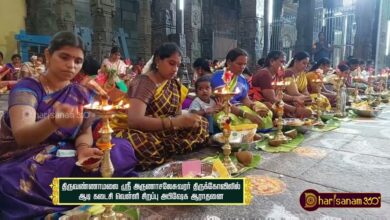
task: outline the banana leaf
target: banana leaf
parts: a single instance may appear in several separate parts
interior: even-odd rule
[[[304,138],[305,137],[301,134],[298,134],[296,138],[288,142],[288,143],[277,146],[278,147],[270,146],[268,143],[268,139],[265,140],[261,142],[257,143],[255,149],[261,150],[272,153],[283,152],[289,152],[295,149],[299,144],[303,142]]]
[[[234,164],[236,164],[239,171],[238,172],[238,173],[232,175],[232,177],[236,177],[258,166],[260,163],[262,159],[260,154],[254,153],[252,151],[253,156],[251,164],[250,164],[247,166],[243,166],[242,164],[238,164],[236,157],[234,155],[230,155],[230,157]],[[208,162],[213,163],[214,160],[219,159],[223,162],[224,156],[223,154],[219,154],[219,155],[208,157],[207,157],[201,160],[204,162]]]

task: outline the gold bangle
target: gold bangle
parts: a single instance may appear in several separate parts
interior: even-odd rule
[[[172,117],[169,117],[170,127],[171,130],[176,130],[174,126],[172,121]]]
[[[164,118],[159,118],[161,119],[162,129],[165,130],[166,128],[164,122]]]
[[[86,143],[80,143],[76,145],[75,148],[77,149],[83,146],[85,146],[89,148],[90,146],[91,148],[91,145]]]

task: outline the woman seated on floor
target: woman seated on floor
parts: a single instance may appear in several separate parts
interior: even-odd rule
[[[306,75],[307,81],[307,87],[310,94],[314,94],[318,93],[318,86],[315,85],[314,81],[318,79],[324,80],[324,75],[329,72],[330,68],[330,60],[327,58],[321,58],[309,71]],[[333,107],[336,105],[336,93],[332,91],[327,89],[324,84],[323,84],[321,88],[321,95],[325,96]]]
[[[118,114],[114,121],[113,126],[117,137],[122,137],[127,139],[132,143],[139,161],[138,168],[145,170],[155,167],[164,163],[166,159],[176,154],[180,154],[191,151],[201,146],[207,142],[209,136],[207,120],[196,114],[181,114],[181,105],[186,95],[181,92],[182,86],[175,77],[177,73],[182,57],[180,50],[176,44],[172,43],[165,43],[155,51],[153,56],[145,66],[142,74],[136,77],[130,84],[128,95],[130,103],[130,108],[127,115],[122,116]]]
[[[29,219],[40,218],[51,212],[61,212],[73,208],[72,206],[54,206],[51,199],[52,190],[50,186],[54,177],[99,177],[101,172],[95,171],[96,167],[81,168],[75,165],[77,160],[83,160],[92,156],[100,158],[103,153],[93,146],[91,127],[92,117],[83,116],[83,110],[82,106],[89,103],[93,97],[93,93],[78,84],[71,84],[72,78],[80,71],[84,57],[83,45],[81,39],[70,32],[60,32],[55,35],[45,53],[46,58],[48,62],[46,74],[36,78],[25,78],[19,81],[12,90],[9,96],[8,110],[1,119],[0,138],[0,219]],[[115,145],[111,152],[112,163],[115,169],[114,176],[123,176],[128,177],[137,175],[133,170],[137,162],[133,149],[128,141],[116,138],[112,140]]]
[[[265,104],[270,108],[277,102],[275,91],[271,83],[283,79],[283,74],[282,70],[285,60],[285,56],[283,52],[279,51],[271,51],[267,56],[265,63],[265,68],[258,70],[256,74],[252,78],[252,86],[260,92],[261,96],[261,101]],[[285,94],[283,96],[283,101],[288,102],[284,104],[284,115],[287,117],[294,117],[301,118],[310,117],[313,112],[309,109],[305,108],[304,105],[305,98],[302,96],[293,96]],[[286,104],[288,103],[294,103],[292,104]]]
[[[310,55],[305,52],[298,52],[294,57],[284,74],[284,79],[290,83],[286,88],[285,93],[292,96],[301,96],[305,101],[306,105],[309,104],[311,109],[315,111],[316,105],[315,99],[317,98],[317,94],[310,94],[308,90],[308,81],[305,72],[309,62]],[[329,101],[325,96],[320,96],[321,109],[331,110],[331,107]]]
[[[331,74],[325,77],[325,84],[326,88],[335,92],[337,91],[337,86],[338,82],[337,79],[342,78],[341,88],[342,87],[343,87],[347,89],[350,88],[352,88],[352,80],[350,76],[350,69],[348,65],[344,64],[340,64],[339,66],[338,64],[337,70]]]
[[[225,71],[230,71],[233,75],[228,87],[233,91],[239,90],[240,92],[229,101],[232,105],[231,112],[232,125],[252,123],[257,124],[259,129],[268,129],[273,127],[272,118],[272,112],[263,103],[251,101],[248,96],[249,86],[247,81],[242,74],[247,64],[248,58],[247,52],[240,48],[236,48],[229,51],[226,57],[225,70],[218,70],[212,75],[211,84],[213,90],[224,87],[225,85],[223,78]],[[216,115],[216,121],[219,125],[225,113],[221,112]]]

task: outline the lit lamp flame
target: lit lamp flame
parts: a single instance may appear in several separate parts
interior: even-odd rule
[[[272,82],[271,85],[274,86],[280,87],[285,86],[287,86],[291,84],[289,83],[291,82],[282,80],[280,81]]]
[[[312,82],[317,83],[322,83],[324,81],[321,79],[313,79]]]
[[[107,105],[105,106],[100,106],[102,110],[107,111],[111,110],[112,108],[113,110],[113,106],[111,105]]]
[[[226,94],[230,91],[225,87],[223,87],[221,91],[222,94]]]

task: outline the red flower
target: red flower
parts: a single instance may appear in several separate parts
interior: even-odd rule
[[[226,70],[223,75],[222,78],[225,83],[225,84],[230,83],[231,79],[232,81],[233,73],[231,71],[227,70]]]

